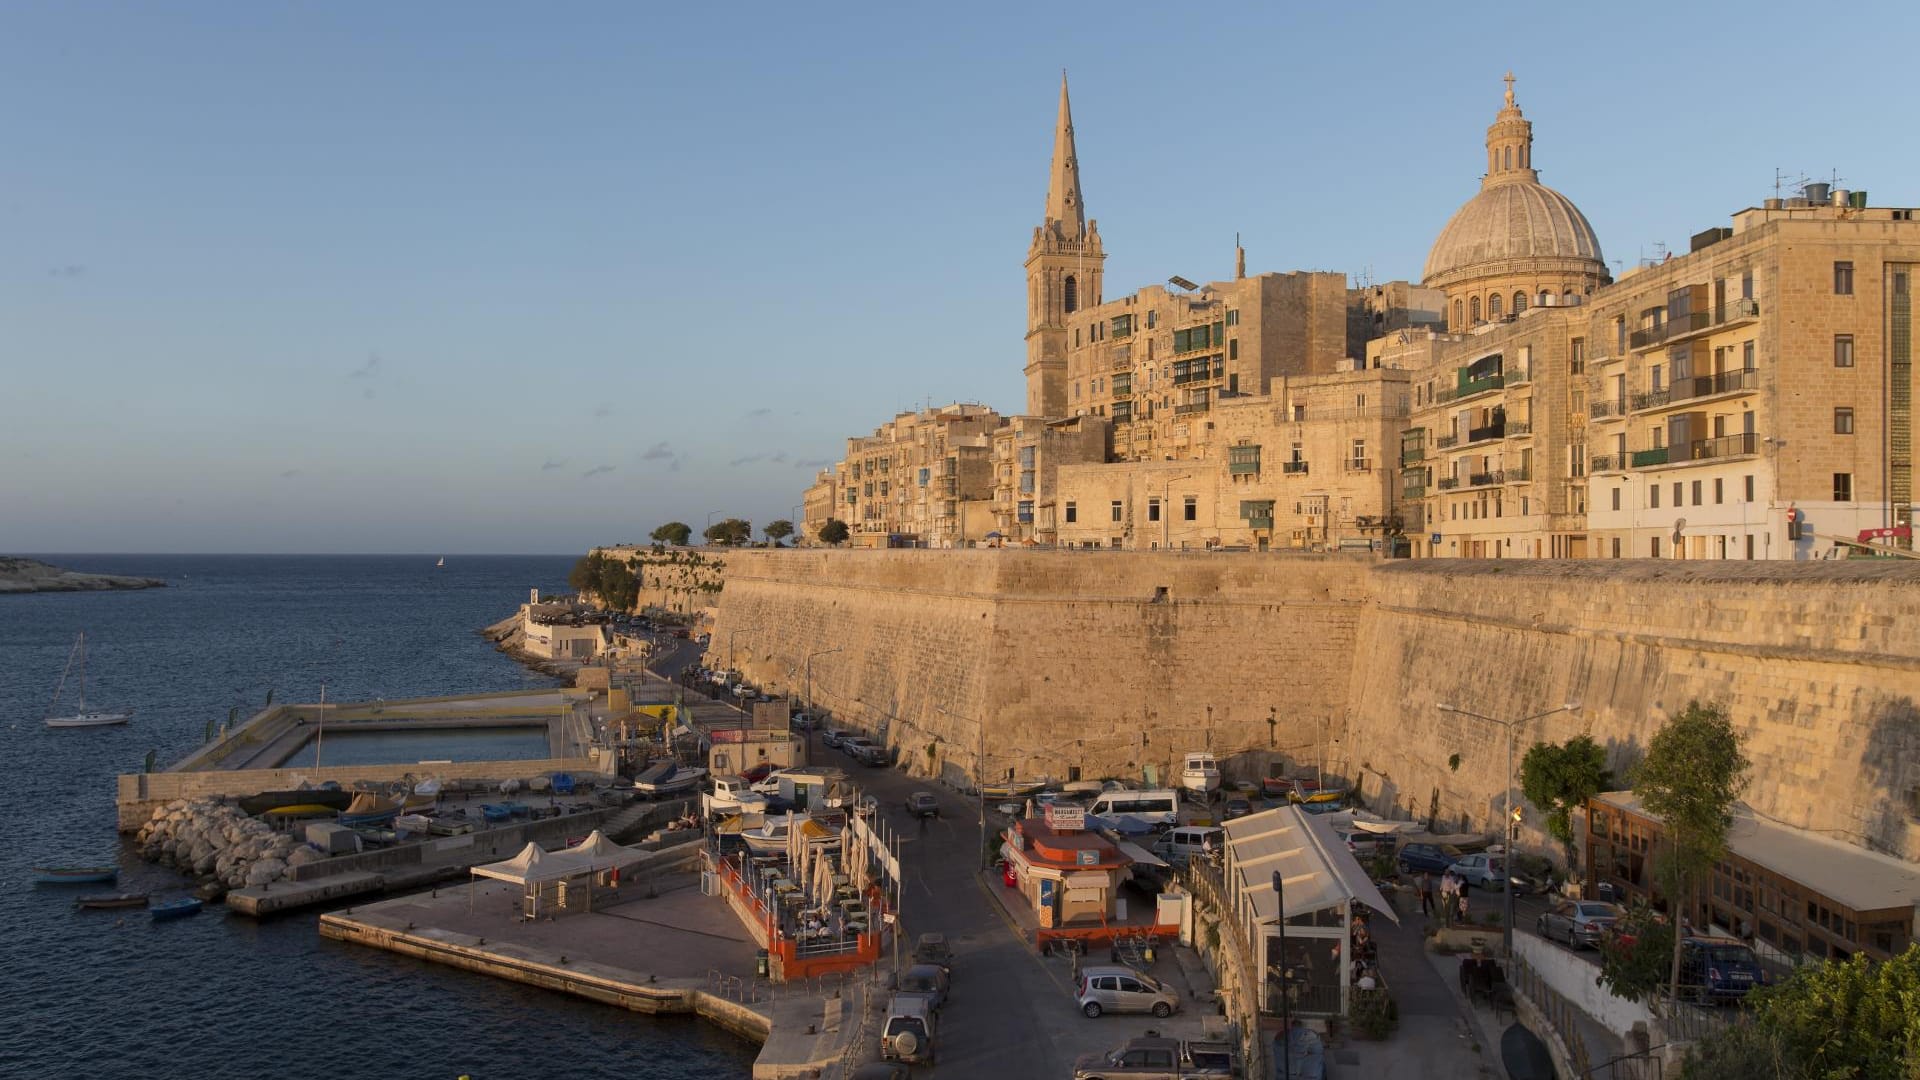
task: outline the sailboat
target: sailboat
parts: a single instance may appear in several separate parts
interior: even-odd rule
[[[445,559],[442,555],[438,560],[436,564],[436,568],[444,568],[445,564]]]
[[[86,704],[85,685],[86,663],[85,634],[79,632],[49,708],[49,715],[45,722],[49,728],[73,728],[118,725],[127,723],[131,719],[132,711],[110,712],[88,712]],[[77,662],[79,673],[78,686],[79,712],[73,715],[58,717],[51,715],[58,706],[67,679],[74,671]]]

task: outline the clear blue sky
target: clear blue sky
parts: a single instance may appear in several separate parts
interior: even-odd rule
[[[1883,206],[1920,204],[1909,5],[1654,5],[1347,8],[1318,14],[1212,5],[747,5],[410,3],[188,4],[43,2],[0,10],[0,551],[570,552],[718,510],[762,521],[788,516],[815,467],[904,406],[958,399],[1022,408],[1023,256],[1042,209],[1059,70],[1070,68],[1086,201],[1106,240],[1108,297],[1179,274],[1202,281],[1230,274],[1234,232],[1244,235],[1251,271],[1326,268],[1383,280],[1418,276],[1430,239],[1475,188],[1507,68],[1536,131],[1536,164],[1592,219],[1610,261],[1633,261],[1771,195],[1775,168],[1841,176]]]

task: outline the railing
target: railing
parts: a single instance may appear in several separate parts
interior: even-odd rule
[[[1118,352],[1111,359],[1111,370],[1118,371],[1129,370],[1133,366],[1129,350],[1124,352]]]
[[[1622,455],[1595,455],[1590,460],[1590,472],[1595,473],[1623,470],[1625,466]]]
[[[1512,387],[1526,384],[1531,382],[1531,376],[1530,371],[1524,371],[1505,373],[1505,386]]]
[[[1510,986],[1516,994],[1531,1002],[1549,1028],[1558,1035],[1568,1051],[1575,1076],[1584,1078],[1592,1075],[1590,1058],[1582,1032],[1583,1013],[1580,1008],[1554,988],[1527,964],[1523,957],[1514,956],[1508,964]]]
[[[1658,465],[1663,465],[1669,462],[1669,448],[1661,447],[1652,449],[1630,452],[1630,463],[1633,468],[1641,468]]]
[[[1689,446],[1690,460],[1703,460],[1757,454],[1758,435],[1754,433],[1740,433],[1733,435],[1693,441]]]
[[[1506,424],[1502,422],[1477,428],[1470,428],[1467,433],[1466,442],[1469,444],[1482,441],[1503,438],[1506,432]]]
[[[1436,402],[1447,402],[1462,399],[1499,388],[1505,385],[1505,375],[1496,374],[1465,382],[1451,388],[1444,388],[1435,393]]]
[[[1531,481],[1531,470],[1527,467],[1517,467],[1504,470],[1504,483],[1527,482]]]
[[[1485,472],[1469,474],[1469,486],[1485,486],[1499,484],[1504,481],[1504,473],[1500,470],[1493,470]]]
[[[1435,442],[1436,449],[1447,449],[1458,445],[1460,441],[1459,436],[1455,434],[1447,434],[1436,437]]]
[[[1171,378],[1174,386],[1217,380],[1224,377],[1223,373],[1218,374],[1208,371],[1190,372],[1182,374],[1176,374]]]
[[[1759,382],[1757,370],[1742,369],[1713,375],[1676,379],[1668,390],[1669,400],[1674,401],[1688,400],[1727,393],[1756,390]]]
[[[1309,463],[1303,460],[1282,462],[1282,473],[1302,475],[1307,474],[1309,470]]]
[[[1131,386],[1129,384],[1125,386],[1115,385],[1111,391],[1111,397],[1117,400],[1131,399],[1132,393]]]
[[[1372,471],[1372,463],[1371,459],[1346,459],[1345,464],[1346,471],[1353,472],[1368,472]]]
[[[1196,402],[1187,404],[1175,405],[1174,416],[1190,415],[1209,412],[1211,402]]]
[[[1665,406],[1670,400],[1670,391],[1663,387],[1647,392],[1641,392],[1633,394],[1631,400],[1632,411],[1637,411]]]
[[[1761,312],[1757,300],[1750,298],[1739,298],[1712,312],[1694,312],[1669,319],[1660,325],[1633,331],[1628,342],[1633,350],[1644,350],[1714,328],[1757,318]]]
[[[1532,430],[1530,421],[1520,421],[1508,420],[1505,425],[1507,437],[1511,437],[1531,434]]]
[[[1594,419],[1601,419],[1625,415],[1627,404],[1623,401],[1596,401],[1589,404],[1589,418]]]
[[[1436,487],[1441,490],[1452,490],[1460,487],[1460,479],[1456,476],[1439,477],[1436,482]]]

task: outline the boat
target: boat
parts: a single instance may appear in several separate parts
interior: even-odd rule
[[[670,759],[653,762],[634,779],[633,788],[643,796],[656,798],[689,791],[699,784],[706,774],[706,769],[682,765]]]
[[[352,793],[321,787],[268,791],[240,798],[237,803],[241,810],[251,815],[259,816],[273,810],[299,806],[316,806],[322,809],[339,811],[346,809],[354,797]]]
[[[1178,778],[1179,786],[1189,793],[1207,798],[1220,787],[1221,777],[1215,757],[1209,750],[1184,754],[1182,767]]]
[[[306,803],[277,807],[266,811],[258,816],[276,820],[283,820],[300,817],[314,817],[335,815],[339,812],[335,807],[316,803]]]
[[[149,897],[147,893],[121,893],[117,894],[94,894],[84,895],[74,900],[74,908],[81,909],[143,908],[148,905]]]
[[[989,783],[982,785],[981,794],[988,799],[1024,798],[1044,790],[1050,781],[1050,777],[1034,780],[1010,780],[998,783]]]
[[[399,803],[385,796],[369,793],[362,793],[354,796],[352,800],[340,814],[338,822],[347,827],[381,827],[391,824],[402,810]]]
[[[124,725],[132,718],[132,711],[88,711],[86,703],[86,656],[85,635],[84,631],[77,635],[49,708],[45,724],[51,728],[77,728]],[[78,665],[78,713],[66,716],[54,716],[68,678]]]
[[[427,831],[430,835],[439,836],[453,836],[469,834],[475,831],[474,823],[466,820],[453,818],[435,818],[430,820]]]
[[[444,568],[445,564],[445,557],[440,557],[436,563],[436,568]]]
[[[430,831],[432,819],[426,816],[418,814],[402,814],[395,819],[395,826],[396,830],[409,833],[426,833]]]
[[[739,838],[755,854],[783,854],[788,851],[792,829],[799,829],[809,845],[821,849],[832,849],[840,844],[840,833],[803,813],[790,813],[785,816],[765,816],[758,826],[742,827],[738,833]]]
[[[550,779],[551,790],[557,795],[572,795],[575,790],[575,782],[570,773],[560,772],[552,775]]]
[[[506,822],[512,815],[512,804],[483,804],[480,808],[484,820],[490,823]]]
[[[89,884],[115,881],[118,873],[117,867],[70,867],[58,868],[36,867],[31,868],[36,883],[47,884]]]
[[[149,908],[150,917],[156,921],[181,918],[197,914],[203,909],[204,902],[196,897],[185,897],[154,905]]]

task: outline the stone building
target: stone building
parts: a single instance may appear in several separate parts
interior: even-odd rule
[[[1025,370],[1028,383],[1026,414],[1053,417],[1069,415],[1065,378],[1069,319],[1083,308],[1100,306],[1104,254],[1096,222],[1086,219],[1066,78],[1063,73],[1046,205],[1042,224],[1035,228],[1026,263],[1028,296],[1027,359]]]
[[[984,538],[993,522],[988,506],[993,488],[992,434],[1005,423],[995,411],[977,404],[956,403],[938,408],[902,413],[869,436],[848,439],[845,459],[820,474],[805,496],[804,535],[814,538],[830,516],[848,523],[852,545],[871,547],[895,545],[950,546]]]
[[[993,433],[992,490],[993,540],[1008,544],[1029,542],[1051,544],[1057,541],[1056,475],[1060,467],[1103,462],[1107,459],[1112,429],[1104,417],[1086,415],[1066,418],[1014,417]]]

